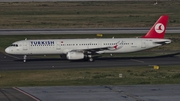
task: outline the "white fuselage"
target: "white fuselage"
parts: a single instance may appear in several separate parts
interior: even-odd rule
[[[143,50],[159,46],[163,45],[159,43],[164,43],[166,44],[171,42],[172,41],[168,39],[164,39],[146,38],[117,38],[111,39],[113,38],[108,38],[106,39],[56,39],[38,40],[24,40],[18,41],[13,43],[13,45],[6,48],[5,51],[10,54],[27,55],[36,54],[34,55],[41,54],[68,54],[66,53],[75,50],[91,50],[99,48],[100,50],[99,50],[95,52],[100,54],[103,53],[123,53],[134,52]],[[111,48],[104,50],[103,49],[101,50],[102,47],[111,47]]]

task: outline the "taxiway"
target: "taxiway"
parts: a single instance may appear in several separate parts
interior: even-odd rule
[[[131,33],[136,34],[141,34],[141,33],[143,34],[148,32],[150,28],[58,28],[56,29],[0,29],[0,35],[41,35],[58,34],[85,34],[83,35],[88,34],[100,34],[98,33],[105,34],[133,34]],[[180,28],[178,27],[168,27],[166,33],[173,33],[175,34],[180,33]]]
[[[9,55],[2,53],[0,53],[0,70],[22,70],[41,69],[62,69],[81,68],[94,68],[101,67],[99,68],[112,67],[117,67],[136,66],[144,66],[163,65],[180,65],[180,57],[176,56],[176,54],[166,55],[162,56],[144,57],[109,57],[99,58],[94,61],[96,62],[80,61],[69,61],[65,59],[55,58],[34,58],[28,57],[27,61],[28,62],[24,63],[22,57],[24,56],[17,56]],[[177,54],[179,54],[178,52]]]
[[[3,101],[178,101],[180,98],[180,85],[178,84],[171,85],[173,84],[169,85],[129,85],[109,86],[111,85],[105,86],[107,85],[99,86],[64,86],[44,87],[20,87],[6,88],[0,89],[0,100]]]

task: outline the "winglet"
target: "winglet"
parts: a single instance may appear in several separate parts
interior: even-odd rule
[[[144,36],[141,38],[164,38],[165,33],[168,20],[168,15],[162,15],[151,28],[148,33]]]

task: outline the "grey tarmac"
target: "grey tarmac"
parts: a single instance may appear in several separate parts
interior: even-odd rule
[[[29,96],[24,94],[13,88],[0,88],[0,101],[38,101]]]
[[[149,0],[0,0],[0,2],[55,2],[59,1],[57,2],[66,1],[67,2],[68,1],[72,2],[73,1],[151,1]],[[157,0],[160,1],[169,1],[167,0]]]
[[[162,85],[121,85],[115,86],[111,85],[91,86],[55,86],[35,87],[21,87],[5,88],[1,88],[0,91],[0,100],[3,101],[179,101],[180,97],[180,84],[166,84]]]
[[[46,58],[40,57],[42,58],[37,58],[29,56],[26,63],[23,62],[23,56],[20,56],[8,55],[4,53],[0,53],[0,70],[29,70],[48,69],[63,69],[82,68],[96,68],[117,67],[135,66],[135,67],[140,66],[144,66],[163,65],[180,65],[180,57],[175,55],[180,54],[178,53],[167,55],[160,56],[144,57],[101,57],[94,60],[96,61],[92,62],[80,60],[78,61],[69,61],[65,59],[55,58]]]
[[[144,34],[148,32],[150,28],[59,28],[55,29],[55,28],[53,29],[0,29],[0,35],[42,35],[59,34],[85,34],[83,35],[90,34]],[[180,33],[180,28],[178,27],[170,27],[169,29],[168,27],[166,33],[172,33],[176,34]]]
[[[26,92],[27,92],[32,95],[43,101],[179,101],[180,97],[180,85],[178,84],[176,85],[130,85],[110,86],[66,86],[46,87],[19,87],[19,89],[21,89]]]

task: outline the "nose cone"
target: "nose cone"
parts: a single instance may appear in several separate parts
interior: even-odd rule
[[[10,51],[9,47],[8,49],[7,47],[5,50],[6,53],[9,53]]]

